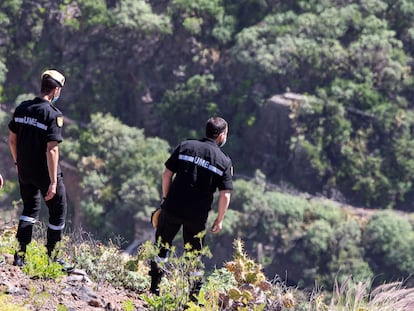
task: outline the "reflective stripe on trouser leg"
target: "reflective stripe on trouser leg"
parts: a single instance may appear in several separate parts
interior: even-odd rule
[[[39,189],[35,185],[22,182],[19,178],[20,192],[23,203],[23,210],[19,219],[19,223],[17,232],[16,237],[20,244],[21,249],[25,250],[26,246],[31,242],[32,238],[33,226],[36,222],[40,211],[41,205],[41,197]]]
[[[19,242],[21,250],[24,251],[26,250],[26,246],[30,243],[32,238],[33,226],[36,222],[36,218],[31,217],[23,215],[21,215],[16,236],[16,237]]]
[[[205,272],[201,270],[197,270],[195,271],[191,271],[189,274],[190,277],[203,277],[204,273]]]
[[[50,224],[48,225],[47,234],[47,243],[46,247],[48,252],[48,255],[51,256],[54,248],[55,248],[56,244],[61,240],[62,236],[62,229],[64,228],[64,224],[61,226],[54,226]]]
[[[29,222],[27,223],[35,224],[36,222],[36,218],[31,217],[23,215],[21,215],[19,219],[22,221]]]
[[[47,233],[47,245],[48,253],[51,254],[54,248],[59,241],[61,241],[65,225],[65,221],[67,212],[67,202],[65,185],[64,185],[62,177],[58,176],[57,182],[56,193],[54,197],[50,200],[45,202],[49,210],[49,221]]]
[[[63,225],[57,226],[50,224],[49,223],[48,228],[50,228],[52,230],[58,231],[62,231],[64,229],[65,225],[65,222]]]
[[[48,225],[47,234],[47,238],[48,244],[55,246],[54,245],[61,240],[63,232],[63,230],[65,226],[65,224],[59,226],[55,226],[55,225],[50,224]]]
[[[199,293],[203,285],[203,278],[204,272],[200,270],[195,270],[197,271],[191,271],[189,274],[189,297],[191,301],[196,302],[197,302]]]
[[[168,262],[168,257],[163,258],[163,257],[156,256],[154,260],[156,263],[164,263]]]

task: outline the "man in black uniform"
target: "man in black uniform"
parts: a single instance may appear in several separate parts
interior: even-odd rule
[[[41,205],[41,196],[43,197],[49,211],[49,222],[47,232],[47,241],[46,248],[50,258],[56,245],[61,239],[67,211],[66,193],[59,164],[59,152],[58,145],[62,140],[63,114],[53,105],[59,97],[66,78],[59,72],[55,70],[46,70],[41,76],[41,83],[40,96],[22,103],[16,108],[12,119],[9,123],[9,146],[18,174],[21,195],[23,202],[23,210],[19,220],[18,230],[16,235],[21,248],[14,254],[14,265],[20,266],[24,265],[24,257],[27,245],[31,242],[33,226],[39,214]]]
[[[195,251],[201,250],[203,241],[194,236],[205,230],[208,216],[212,204],[215,191],[219,189],[218,208],[218,214],[211,228],[211,232],[216,233],[221,232],[223,219],[230,202],[231,192],[233,188],[232,179],[233,171],[231,159],[219,149],[227,142],[228,126],[224,118],[214,117],[207,120],[205,132],[206,138],[198,140],[185,140],[179,144],[166,162],[162,178],[162,190],[163,198],[161,204],[162,209],[158,219],[158,224],[155,235],[156,241],[161,241],[162,246],[172,246],[172,242],[182,225],[184,244],[189,243]],[[161,247],[160,252],[155,260],[151,262],[151,292],[159,295],[159,285],[163,273],[157,263],[166,261],[168,252],[167,247]],[[195,271],[193,276],[197,276],[199,281],[195,283],[189,294],[192,300],[198,293],[202,284],[202,271]]]

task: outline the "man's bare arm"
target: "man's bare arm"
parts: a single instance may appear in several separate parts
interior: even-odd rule
[[[55,194],[56,194],[57,178],[57,170],[59,158],[59,153],[58,142],[56,141],[51,141],[47,143],[47,148],[46,152],[48,171],[49,173],[50,183],[47,194],[46,193],[45,199],[46,201],[52,199]]]
[[[162,197],[165,198],[168,194],[172,181],[172,180],[174,173],[170,170],[166,168],[165,169],[162,176]]]
[[[218,205],[218,214],[211,228],[211,232],[216,233],[220,232],[222,229],[222,223],[224,219],[224,217],[230,203],[231,195],[231,191],[229,190],[222,190],[219,192]]]
[[[15,163],[17,159],[17,135],[11,131],[9,131],[9,148],[14,161]]]

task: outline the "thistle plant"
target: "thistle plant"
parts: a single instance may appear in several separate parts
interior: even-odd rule
[[[247,256],[244,250],[243,242],[237,238],[233,243],[234,253],[232,261],[225,263],[225,268],[232,273],[237,284],[227,292],[220,295],[220,300],[219,304],[223,306],[224,310],[237,310],[246,308],[249,310],[281,310],[282,307],[291,308],[295,306],[295,300],[291,292],[284,290],[268,281],[262,271],[262,266]]]

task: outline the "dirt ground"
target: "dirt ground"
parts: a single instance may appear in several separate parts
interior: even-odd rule
[[[132,310],[148,310],[144,301],[139,297],[139,293],[134,292],[121,288],[116,288],[108,284],[98,285],[92,282],[83,271],[77,271],[58,280],[50,280],[32,279],[21,271],[21,269],[12,265],[13,258],[9,255],[1,255],[6,258],[0,262],[0,301],[5,298],[8,303],[13,303],[28,310],[37,310],[41,311],[58,310],[109,310],[117,311],[126,310],[131,310],[133,304]]]

